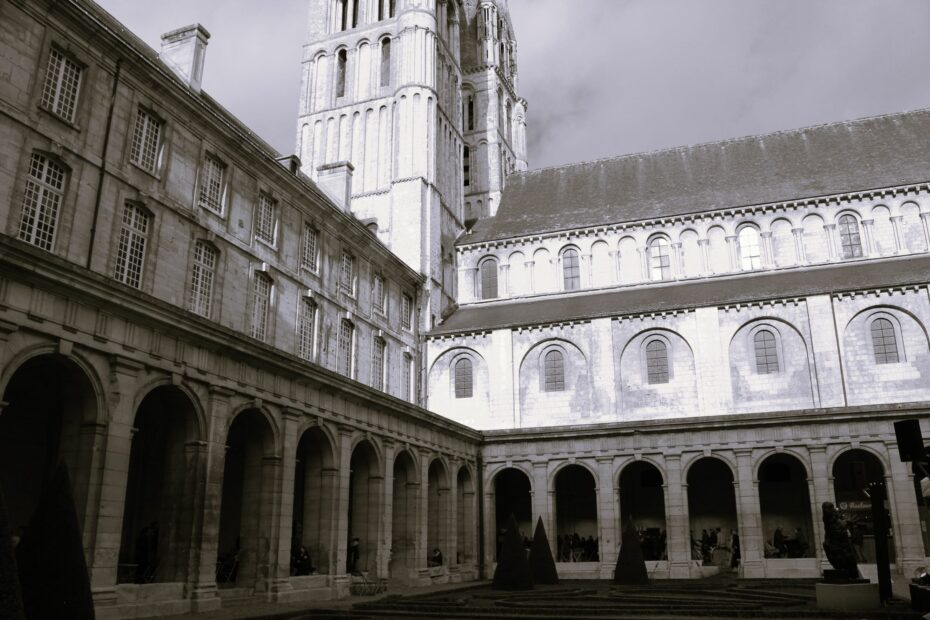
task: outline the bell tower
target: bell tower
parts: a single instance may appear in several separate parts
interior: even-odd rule
[[[525,103],[516,94],[516,48],[505,0],[439,0],[309,0],[308,42],[303,47],[301,90],[296,139],[303,172],[326,187],[347,188],[349,196],[334,196],[359,218],[376,223],[378,238],[427,279],[420,309],[424,329],[433,326],[455,303],[454,241],[464,231],[466,220],[494,214],[507,172],[525,169]],[[474,212],[479,200],[485,207]]]

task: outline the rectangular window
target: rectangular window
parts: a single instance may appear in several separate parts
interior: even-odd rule
[[[128,202],[124,208],[118,244],[114,276],[117,280],[135,288],[141,288],[141,284],[149,224],[149,216],[142,207]]]
[[[153,115],[140,107],[137,112],[131,147],[130,158],[133,163],[147,172],[154,173],[157,169],[162,129],[162,122]]]
[[[413,358],[408,354],[404,356],[403,371],[403,386],[404,391],[403,395],[406,400],[410,402],[414,402],[414,393],[415,393],[413,380],[414,376],[413,371]]]
[[[53,248],[58,218],[62,200],[66,174],[64,168],[45,156],[38,154],[32,154],[28,176],[26,184],[18,237],[22,240],[50,252]]]
[[[73,123],[81,81],[82,67],[67,57],[59,49],[51,48],[40,106],[69,122]]]
[[[298,335],[298,356],[306,360],[312,361],[314,357],[315,331],[315,325],[317,310],[316,304],[310,299],[306,298],[302,298],[298,316],[297,337]]]
[[[383,315],[385,310],[385,292],[384,279],[379,275],[375,275],[372,282],[372,306],[374,311]]]
[[[385,341],[375,336],[372,343],[372,387],[382,391],[386,388],[384,379],[386,362],[385,357],[386,350]]]
[[[409,331],[412,327],[412,298],[404,293],[401,298],[401,327]]]
[[[351,379],[354,365],[354,327],[350,321],[346,320],[341,321],[338,337],[338,355],[337,359],[338,371]]]
[[[255,237],[259,240],[274,247],[277,221],[277,203],[267,194],[261,193],[259,199],[256,216],[255,229]]]
[[[204,317],[210,318],[217,256],[217,250],[205,241],[198,241],[195,246],[191,278],[191,288],[190,311]]]
[[[302,247],[301,262],[301,267],[312,272],[316,273],[318,269],[318,231],[313,227],[308,224],[305,228]]]
[[[355,295],[355,258],[347,252],[343,252],[341,260],[340,273],[340,285],[343,291],[350,295]]]
[[[218,159],[208,154],[205,158],[202,166],[199,199],[200,206],[219,215],[223,215],[223,194],[226,165]]]
[[[463,173],[464,187],[470,187],[470,148],[465,145],[463,155]]]
[[[258,340],[265,341],[267,333],[267,325],[272,287],[272,280],[266,275],[262,273],[256,273],[253,287],[250,329],[250,335]]]

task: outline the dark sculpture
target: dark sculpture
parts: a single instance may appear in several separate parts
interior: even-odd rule
[[[823,502],[822,507],[825,537],[822,545],[827,558],[836,571],[849,579],[857,580],[859,576],[856,556],[852,544],[847,522],[831,502]]]

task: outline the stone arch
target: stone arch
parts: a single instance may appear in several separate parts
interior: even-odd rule
[[[679,242],[681,246],[681,259],[679,263],[681,270],[681,275],[688,278],[700,276],[703,272],[704,257],[700,244],[700,234],[693,228],[686,228],[679,234]]]
[[[196,440],[201,441],[206,440],[208,425],[206,410],[200,396],[193,387],[187,381],[173,382],[170,377],[157,377],[144,384],[138,389],[134,398],[133,411],[137,412],[143,400],[154,390],[160,387],[172,386],[178,389],[189,401],[195,415],[196,429],[195,428]]]
[[[642,265],[637,246],[636,239],[630,235],[624,235],[617,241],[617,255],[619,278],[619,284],[631,284],[643,281]]]
[[[727,235],[725,229],[719,225],[713,225],[708,228],[707,234],[708,246],[707,244],[708,264],[709,270],[714,274],[722,274],[732,272],[732,267],[730,261],[729,251],[727,247],[726,240]]]
[[[253,406],[241,407],[232,417],[227,432],[220,512],[218,544],[218,582],[235,584],[241,587],[261,588],[269,565],[273,562],[272,543],[271,538],[275,484],[278,454],[274,428],[267,412]]]
[[[92,388],[94,397],[99,403],[93,418],[85,418],[85,421],[102,421],[106,420],[105,403],[106,392],[105,384],[101,377],[105,375],[93,363],[78,350],[73,349],[67,354],[61,353],[57,344],[46,343],[27,346],[18,351],[15,355],[11,356],[0,374],[0,394],[5,393],[12,379],[26,363],[37,357],[49,356],[66,360],[80,369]]]
[[[251,401],[236,407],[226,421],[226,434],[228,435],[230,429],[237,418],[242,414],[248,411],[252,411],[260,414],[268,426],[271,433],[270,437],[270,442],[267,447],[267,456],[272,456],[280,454],[282,450],[282,444],[280,427],[275,417],[269,409],[259,401]],[[263,437],[263,441],[269,438]]]
[[[570,291],[579,290],[586,284],[582,276],[581,265],[581,261],[582,253],[578,245],[574,243],[567,243],[560,248],[558,252],[558,270],[557,279],[560,284],[556,288],[556,290]]]
[[[509,295],[512,296],[525,294],[530,291],[530,286],[529,277],[527,271],[525,255],[522,251],[516,250],[511,253],[507,259],[508,269]]]
[[[383,470],[382,455],[371,438],[361,436],[354,444],[351,452],[347,530],[347,572],[358,572],[376,574],[377,568],[376,562],[379,545],[381,502],[383,483]],[[356,537],[358,544],[354,544]]]
[[[628,337],[620,349],[619,363],[615,371],[615,380],[624,401],[627,412],[639,418],[667,418],[688,415],[698,398],[696,364],[691,345],[681,333],[664,327],[651,327],[640,330]],[[661,340],[666,346],[668,365],[668,378],[665,382],[655,372],[651,383],[646,345],[655,338]],[[616,339],[622,342],[623,335]]]
[[[601,287],[610,285],[615,282],[615,264],[611,261],[609,244],[604,239],[598,239],[593,242],[591,246],[591,272],[592,280],[591,285],[595,287]]]
[[[683,471],[687,486],[688,513],[692,540],[698,541],[698,555],[704,563],[716,565],[723,569],[729,568],[732,561],[724,547],[729,547],[728,543],[734,533],[738,531],[738,512],[735,489],[735,469],[726,460],[713,456],[701,456],[692,460]]]
[[[802,409],[816,406],[814,378],[811,371],[811,349],[803,333],[790,322],[783,319],[767,315],[752,318],[744,322],[733,334],[728,345],[731,380],[738,409],[743,412],[750,412],[775,409],[782,410]],[[770,350],[763,342],[761,349],[754,336],[763,330],[774,336],[777,370],[773,368]]]
[[[501,546],[510,515],[514,515],[517,521],[518,527],[523,535],[528,536],[532,534],[533,519],[532,496],[532,476],[519,467],[507,465],[496,470],[490,478],[494,496],[491,522],[495,524],[496,549],[495,558],[499,556]]]
[[[336,442],[323,424],[304,424],[298,433],[295,461],[293,499],[291,554],[291,575],[307,575],[314,567],[319,573],[333,574],[333,523],[331,517],[338,485],[338,466]],[[309,561],[303,559],[304,551]]]
[[[437,456],[430,460],[427,471],[427,521],[426,525],[427,535],[427,552],[431,557],[435,549],[439,549],[443,556],[452,559],[450,523],[451,519],[450,492],[451,488],[450,471],[449,467],[441,457]]]
[[[809,488],[809,470],[803,459],[790,452],[773,452],[758,460],[756,470],[757,474],[761,524],[764,541],[763,549],[765,558],[815,558],[815,546],[810,542],[816,540],[811,507]]]
[[[477,519],[476,510],[476,498],[475,477],[474,473],[467,463],[458,467],[456,473],[456,551],[454,560],[455,564],[472,564],[475,560],[474,553],[476,537],[475,532]]]
[[[391,552],[389,568],[392,578],[409,581],[415,578],[416,569],[418,565],[417,546],[419,528],[417,508],[421,476],[420,476],[416,456],[409,449],[405,448],[398,451],[393,461],[392,518],[392,529]]]
[[[772,448],[758,455],[753,464],[753,481],[758,483],[761,466],[768,458],[778,454],[782,454],[795,458],[803,468],[803,473],[808,480],[812,479],[813,474],[807,454],[799,450],[791,448],[785,448],[780,450]]]
[[[564,338],[554,337],[545,339],[533,345],[524,355],[519,363],[520,405],[525,426],[549,426],[561,423],[570,423],[580,417],[590,418],[590,405],[596,397],[588,357],[576,343]],[[547,377],[546,357],[552,350],[561,354],[561,376],[557,365],[547,367],[550,375]]]
[[[558,548],[562,551],[567,537],[571,555],[568,559],[561,555],[561,561],[589,562],[599,561],[599,548],[598,499],[597,495],[598,481],[597,474],[587,464],[579,461],[562,464],[552,472],[550,486],[553,492],[554,502],[555,529]]]
[[[772,234],[771,242],[772,246],[773,261],[777,267],[788,267],[797,265],[798,261],[796,246],[793,233],[794,225],[790,219],[786,217],[778,217],[772,221],[769,227]]]
[[[854,524],[851,538],[861,563],[875,563],[874,528],[871,512],[871,502],[868,495],[864,492],[868,484],[875,482],[885,483],[890,471],[887,455],[883,454],[869,446],[859,446],[839,451],[830,459],[830,470],[833,481],[833,492],[836,507],[847,515]],[[888,541],[889,561],[895,562],[895,553],[897,545]],[[893,516],[889,513],[888,522],[893,533],[895,528]],[[893,501],[888,504],[893,507]]]
[[[488,299],[494,299],[501,297],[500,266],[500,260],[495,254],[488,254],[480,258],[477,263],[478,271],[478,297],[483,300]]]
[[[886,204],[879,204],[872,207],[870,214],[872,222],[872,239],[873,249],[880,255],[886,255],[893,254],[896,248],[893,226],[891,222],[891,210]]]
[[[803,247],[806,260],[810,263],[821,263],[826,261],[829,257],[823,217],[815,213],[809,213],[802,220],[801,227],[803,231]]]
[[[454,417],[463,423],[476,427],[484,427],[488,420],[490,385],[490,373],[486,359],[473,347],[453,346],[436,357],[429,370],[429,389],[428,400],[430,409],[457,413]],[[456,363],[466,356],[471,362],[471,395],[467,397],[467,391],[463,390],[458,394],[456,390]]]
[[[666,560],[667,527],[664,490],[665,476],[661,468],[650,460],[642,459],[629,461],[620,468],[617,475],[618,499],[620,503],[619,519],[620,529],[633,526],[641,536],[644,559],[648,561]]]

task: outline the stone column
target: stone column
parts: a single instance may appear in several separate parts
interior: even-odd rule
[[[924,547],[913,475],[910,464],[902,462],[896,442],[892,441],[886,443],[891,472],[886,473],[887,500],[891,511],[891,520],[893,525],[896,556],[898,566],[902,569],[905,576],[910,575],[919,567],[926,566],[927,554]]]
[[[681,462],[681,454],[667,454],[665,458],[666,474],[665,496],[666,508],[667,546],[670,574],[670,578],[677,579],[689,578],[691,565],[691,547],[687,497],[687,486],[682,479]]]
[[[429,570],[427,566],[427,556],[429,552],[428,541],[429,519],[429,468],[432,456],[431,452],[427,450],[420,450],[420,473],[419,488],[417,494],[417,502],[416,517],[419,521],[421,526],[417,528],[418,535],[414,555],[414,567],[423,585],[429,584]]]
[[[671,252],[672,262],[671,266],[673,279],[679,279],[683,278],[682,257],[682,244],[678,242],[671,244]]]
[[[601,563],[600,574],[601,579],[610,579],[613,575],[617,557],[617,550],[620,537],[617,527],[618,520],[616,511],[617,503],[615,499],[619,494],[615,494],[615,489],[613,481],[613,457],[597,457],[597,483],[598,525],[599,558]]]
[[[338,482],[335,492],[336,516],[334,531],[335,540],[331,547],[331,564],[333,568],[331,575],[335,576],[334,583],[340,595],[346,595],[349,582],[347,559],[349,494],[350,490],[353,428],[346,426],[340,426],[338,430],[338,457],[339,461]]]
[[[763,269],[770,269],[775,266],[773,242],[772,240],[773,234],[770,230],[760,233],[762,249],[762,253]]]
[[[907,251],[907,249],[903,241],[901,230],[901,224],[902,216],[898,215],[896,216],[891,216],[890,220],[893,230],[894,248],[893,254],[897,255]]]
[[[548,486],[548,462],[533,462],[533,475],[531,492],[532,512],[531,532],[527,535],[532,536],[538,519],[542,518],[548,537],[553,541],[555,534],[555,518],[550,509],[552,498]]]
[[[493,573],[493,566],[496,561],[496,548],[498,532],[494,487],[493,480],[487,474],[488,467],[485,465],[485,470],[477,473],[484,477],[484,482],[483,521],[485,525],[485,529],[483,543],[483,549],[479,550],[484,556],[484,563],[485,569],[489,574],[483,575],[484,578],[490,578]]]
[[[294,409],[285,409],[282,416],[283,426],[282,438],[283,450],[275,479],[275,493],[277,512],[274,519],[274,527],[277,531],[277,538],[271,537],[273,548],[271,555],[271,564],[269,578],[270,583],[269,598],[273,601],[287,600],[287,592],[293,590],[290,580],[290,561],[292,538],[295,474],[297,445],[299,440],[298,428],[304,412]]]
[[[929,251],[930,249],[930,212],[921,212],[920,216],[925,244]]]
[[[394,464],[397,451],[396,443],[386,438],[382,443],[384,451],[384,482],[382,492],[382,504],[383,508],[381,518],[382,524],[381,528],[383,537],[382,543],[379,548],[377,565],[378,569],[378,577],[388,579],[397,575],[391,575],[390,566],[393,556],[393,514]]]
[[[445,565],[450,574],[450,581],[460,581],[459,570],[460,564],[464,562],[464,554],[461,562],[459,561],[458,552],[459,545],[458,534],[458,506],[459,498],[457,473],[461,465],[459,461],[452,459],[449,464],[449,479],[447,506],[446,530],[442,548]],[[453,580],[453,573],[456,578]]]
[[[808,447],[812,476],[811,508],[815,539],[812,544],[815,548],[821,569],[828,569],[832,568],[822,552],[822,544],[824,537],[822,503],[835,501],[832,485],[832,477],[828,469],[825,446],[812,445]]]
[[[739,250],[736,236],[729,235],[725,237],[728,250],[730,265],[730,271],[733,272],[741,271],[742,267],[739,254]]]
[[[581,289],[592,287],[594,282],[593,273],[593,265],[592,254],[581,254],[581,263],[582,267],[581,270],[582,276],[580,284]]]
[[[836,246],[836,224],[824,224],[825,235],[827,243],[828,259],[830,261],[835,261],[839,259]]]
[[[797,264],[802,265],[808,263],[804,246],[804,240],[803,238],[804,232],[803,228],[793,228],[792,232],[794,236],[796,257],[797,259]]]
[[[763,538],[758,488],[758,482],[753,474],[752,451],[748,449],[740,449],[735,452],[737,459],[737,482],[735,486],[739,521],[741,559],[740,576],[744,578],[760,578],[765,576],[763,557]]]
[[[513,295],[510,271],[510,265],[502,262],[500,265],[501,281],[501,286],[499,286],[498,297],[509,297]]]
[[[702,238],[698,240],[698,244],[701,251],[701,275],[706,277],[710,273],[708,252],[709,242],[708,238]]]
[[[108,421],[105,433],[104,455],[97,466],[102,468],[102,474],[97,477],[100,482],[99,490],[89,488],[88,496],[97,498],[97,515],[90,563],[88,567],[95,606],[105,607],[116,604],[116,584],[131,447],[132,425],[134,418],[133,398],[135,394],[137,377],[143,366],[130,360],[114,356],[111,361],[111,377],[106,396]]]
[[[866,257],[875,257],[877,254],[874,242],[874,234],[873,230],[874,220],[870,219],[869,220],[863,219],[861,222],[863,230],[863,235],[865,244],[864,253]]]
[[[640,263],[641,273],[639,282],[646,282],[651,280],[651,275],[649,267],[649,255],[647,247],[640,247],[636,249],[640,256]]]
[[[609,255],[612,267],[613,279],[612,283],[620,283],[621,281],[620,267],[619,252],[615,250],[610,250]]]

